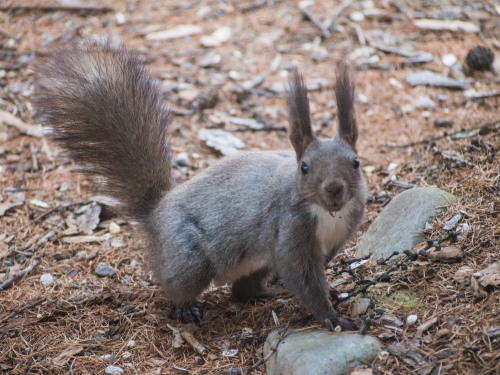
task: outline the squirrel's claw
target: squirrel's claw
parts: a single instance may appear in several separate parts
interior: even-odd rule
[[[185,323],[201,323],[202,317],[200,308],[194,305],[184,305],[182,306],[177,306],[174,313],[174,318]]]
[[[344,316],[340,315],[333,318],[326,318],[324,321],[324,326],[330,331],[335,331],[336,327],[340,326],[342,331],[356,331],[360,328],[359,327],[355,320],[351,318]]]

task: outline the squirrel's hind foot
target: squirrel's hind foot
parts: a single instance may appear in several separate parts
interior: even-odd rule
[[[184,323],[201,323],[202,319],[202,312],[199,306],[198,307],[195,302],[193,303],[185,304],[176,306],[173,312],[173,318]]]
[[[330,331],[335,331],[336,326],[340,326],[343,332],[346,331],[357,331],[359,328],[359,326],[355,320],[349,317],[341,315],[337,315],[334,317],[326,318],[323,325]]]

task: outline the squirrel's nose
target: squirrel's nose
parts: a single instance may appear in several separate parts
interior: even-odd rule
[[[327,194],[333,199],[338,199],[342,198],[345,188],[344,184],[340,181],[338,180],[334,180],[327,185],[326,185],[324,189]]]

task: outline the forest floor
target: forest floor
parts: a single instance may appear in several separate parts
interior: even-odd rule
[[[172,140],[177,179],[182,182],[222,157],[197,137],[201,128],[222,128],[244,141],[246,150],[288,149],[286,114],[281,85],[292,66],[299,65],[310,86],[311,112],[316,135],[329,138],[335,133],[336,113],[333,91],[336,64],[347,59],[356,71],[357,119],[360,127],[359,156],[370,194],[364,222],[358,234],[326,272],[331,283],[339,281],[339,259],[353,259],[355,244],[391,198],[410,186],[436,186],[454,194],[459,200],[425,230],[428,240],[447,236],[443,224],[455,215],[461,215],[457,243],[462,257],[451,263],[435,263],[422,258],[409,263],[366,292],[376,307],[404,322],[409,313],[418,316],[416,325],[372,325],[367,334],[382,338],[385,351],[393,343],[408,344],[410,355],[389,351],[378,357],[365,374],[500,374],[500,334],[498,274],[482,285],[472,275],[499,261],[499,162],[495,154],[499,147],[499,85],[500,9],[493,1],[446,0],[356,1],[320,0],[306,2],[271,0],[215,0],[185,1],[137,0],[95,1],[99,6],[82,9],[82,2],[47,0],[6,0],[0,4],[0,286],[0,372],[15,374],[102,374],[112,364],[131,374],[219,374],[232,367],[256,374],[265,373],[265,364],[252,368],[262,356],[263,345],[268,331],[288,322],[293,328],[318,327],[307,311],[285,290],[276,298],[244,304],[231,301],[230,287],[211,288],[201,298],[205,313],[202,324],[186,327],[170,318],[172,304],[162,296],[149,271],[144,238],[134,223],[112,215],[108,207],[92,204],[92,183],[75,173],[66,156],[43,137],[33,122],[33,110],[30,99],[33,89],[35,56],[74,40],[108,35],[139,52],[153,74],[161,81],[162,94],[173,110]],[[406,75],[426,69],[467,83],[467,90],[408,85]],[[462,67],[469,51],[478,45],[490,48],[497,57],[490,71],[469,71],[453,64],[453,56]],[[459,31],[431,30],[417,26],[416,19],[446,20],[441,29],[458,20],[466,22]],[[197,352],[192,344],[181,343],[175,329],[184,329],[206,349]],[[368,262],[355,271],[368,279],[385,268]],[[100,262],[110,265],[117,273],[111,277],[98,277],[94,271]],[[169,39],[155,32],[167,30],[192,34]],[[338,307],[343,314],[351,314],[351,299]],[[351,281],[338,287],[342,293],[353,289],[356,285]],[[480,27],[480,32],[464,32],[465,26]],[[480,99],[472,96],[477,92],[490,92]],[[256,124],[264,129],[251,129]]]

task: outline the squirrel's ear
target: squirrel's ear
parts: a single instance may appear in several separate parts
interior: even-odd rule
[[[307,89],[302,76],[299,72],[297,68],[294,68],[286,91],[286,98],[289,124],[290,128],[290,133],[289,137],[297,155],[297,160],[301,160],[300,159],[307,146],[315,140],[311,125],[309,103],[307,95]]]
[[[339,136],[355,150],[356,143],[358,136],[358,129],[354,112],[354,83],[351,76],[350,69],[345,61],[338,66],[335,91],[337,107],[338,121],[339,126],[338,131]]]

